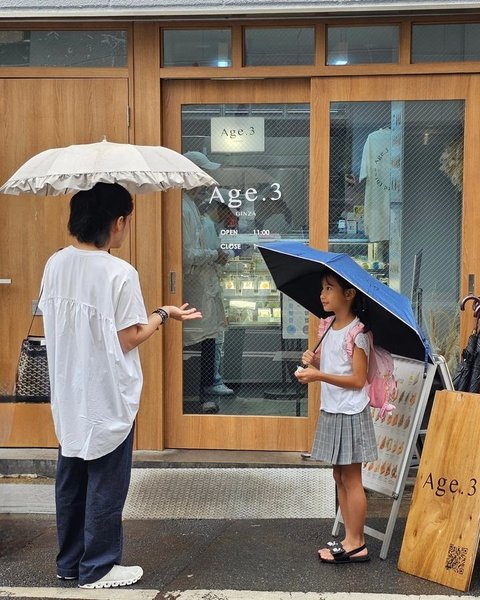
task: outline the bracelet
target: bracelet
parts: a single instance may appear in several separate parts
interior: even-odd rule
[[[162,325],[166,322],[169,317],[169,315],[167,311],[160,307],[153,310],[153,313],[159,315],[162,320],[163,321],[159,324]]]

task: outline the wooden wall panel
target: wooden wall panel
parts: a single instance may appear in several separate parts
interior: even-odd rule
[[[11,79],[0,81],[0,114],[9,117],[2,120],[2,133],[4,142],[0,147],[0,180],[4,182],[24,162],[33,155],[48,148],[100,141],[105,134],[110,141],[122,142],[127,140],[126,108],[128,103],[127,82],[123,79],[94,80],[90,79]],[[54,251],[71,243],[67,231],[69,196],[39,197],[28,195],[15,196],[2,196],[0,206],[0,278],[12,278],[12,285],[0,285],[0,337],[3,342],[0,347],[0,395],[8,395],[12,393],[21,341],[27,334],[32,315],[32,301],[38,297],[41,276],[45,262]],[[34,445],[40,442],[37,429],[45,425],[45,406],[32,404],[28,409],[24,407],[18,409],[18,414],[28,411],[23,437],[17,432],[12,440],[5,440],[4,445]],[[42,333],[41,318],[37,316],[32,333]],[[0,413],[11,410],[0,405]],[[38,412],[38,423],[32,416]],[[127,241],[126,252],[129,258]]]
[[[130,142],[141,145],[160,145],[160,80],[158,74],[160,55],[159,28],[153,24],[136,23],[133,28],[133,129]],[[159,305],[164,304],[162,290],[164,275],[162,263],[163,242],[162,235],[162,212],[163,194],[144,194],[136,196],[135,219],[135,266],[139,272],[143,295],[148,313]],[[163,339],[173,325],[169,322],[166,326],[153,336],[140,348],[144,381],[140,409],[137,420],[136,437],[136,449],[160,449],[164,448],[163,433],[163,406],[164,402],[163,383]]]

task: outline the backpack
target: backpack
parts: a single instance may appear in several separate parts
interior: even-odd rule
[[[394,361],[391,353],[381,347],[374,345],[373,340],[373,336],[371,332],[366,332],[370,347],[367,377],[369,403],[372,408],[380,408],[379,416],[382,421],[386,415],[396,409],[392,402],[395,398],[397,393],[397,382],[394,376]],[[348,355],[352,360],[354,347],[354,343],[356,336],[364,330],[364,324],[360,322],[350,329],[346,341],[346,350]],[[319,336],[323,335],[333,322],[334,317],[329,317],[320,321],[319,330]]]

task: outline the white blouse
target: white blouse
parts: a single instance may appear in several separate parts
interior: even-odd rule
[[[334,375],[351,375],[353,371],[352,358],[347,355],[346,344],[348,331],[358,323],[360,319],[356,318],[347,326],[339,330],[335,330],[331,327],[322,342],[320,360],[320,371]],[[356,414],[362,411],[369,402],[367,390],[367,384],[360,390],[348,389],[321,382],[321,409],[330,413]],[[362,349],[369,358],[369,346],[368,335],[359,332],[355,338],[355,345]]]
[[[47,262],[42,281],[43,289],[39,305],[43,313],[51,389],[51,405],[55,428],[63,456],[90,460],[102,457],[117,448],[129,434],[138,410],[143,380],[138,349],[124,353],[121,348],[117,332],[135,324],[148,324],[148,319],[140,287],[138,272],[128,263],[103,251],[80,250],[71,246],[54,254]]]

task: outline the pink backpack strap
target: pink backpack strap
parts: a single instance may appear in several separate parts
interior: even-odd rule
[[[321,338],[322,336],[328,328],[334,319],[336,317],[332,316],[330,316],[323,319],[320,319],[320,322],[318,328],[318,337]]]
[[[354,358],[353,357],[354,344],[356,336],[364,331],[364,324],[359,321],[355,326],[351,328],[347,335],[346,340],[346,352],[350,359]]]

